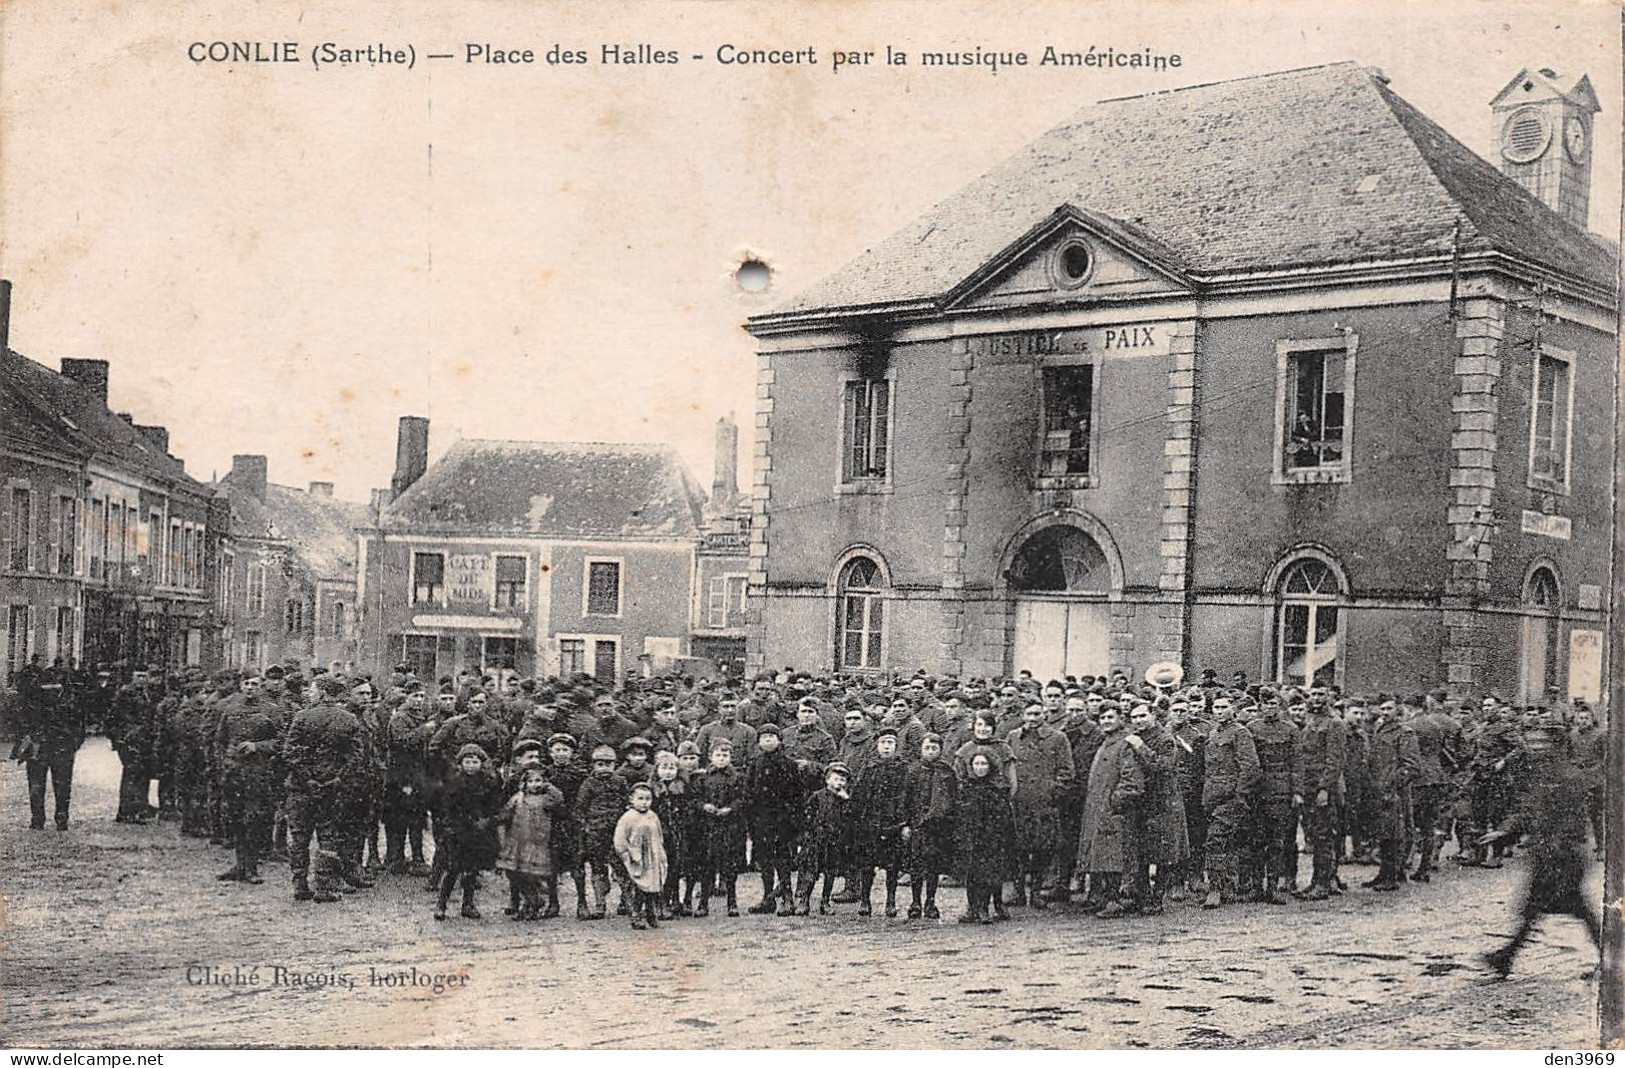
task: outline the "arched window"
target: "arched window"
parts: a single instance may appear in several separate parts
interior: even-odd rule
[[[1559,654],[1558,643],[1560,628],[1556,617],[1561,606],[1561,597],[1557,577],[1551,567],[1541,564],[1532,569],[1526,580],[1522,600],[1526,612],[1522,626],[1519,672],[1519,702],[1526,705],[1541,703],[1556,689]]]
[[[1106,557],[1097,542],[1083,531],[1070,525],[1056,525],[1040,530],[1025,542],[1013,560],[1008,577],[1011,588],[1021,592],[1048,593],[1085,593],[1108,594],[1111,589],[1111,573]]]
[[[1329,685],[1335,682],[1339,649],[1339,600],[1341,587],[1337,574],[1329,564],[1317,558],[1305,557],[1290,564],[1281,575],[1276,590],[1278,599],[1276,677],[1279,682],[1298,685]]]
[[[884,579],[876,562],[868,557],[858,556],[846,565],[840,576],[838,641],[839,667],[848,670],[877,670],[883,667]]]

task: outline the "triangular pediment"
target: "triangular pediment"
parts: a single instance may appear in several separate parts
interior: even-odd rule
[[[1583,75],[1571,86],[1566,88],[1559,77],[1544,70],[1530,67],[1522,70],[1497,93],[1490,103],[1492,110],[1501,111],[1521,104],[1560,99],[1584,110],[1595,112],[1601,109],[1588,76]]]
[[[946,295],[945,306],[952,308],[992,308],[1063,302],[1111,301],[1190,291],[1192,287],[1172,253],[1149,235],[1128,223],[1065,204],[1015,240]]]

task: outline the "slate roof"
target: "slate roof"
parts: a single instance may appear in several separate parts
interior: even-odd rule
[[[563,538],[608,538],[695,537],[702,522],[705,496],[675,451],[666,445],[534,442],[467,439],[459,442],[384,511],[379,525],[386,531],[425,533],[469,532]]]
[[[1459,217],[1463,252],[1497,250],[1612,288],[1617,249],[1553,212],[1394,93],[1371,70],[1346,62],[1100,102],[1082,111],[777,310],[751,321],[801,313],[937,300],[1064,204],[1111,220],[1124,234],[1143,234],[1178,269],[1202,276],[1450,254]]]
[[[79,383],[9,349],[0,358],[0,423],[7,437],[35,447],[84,460],[94,458],[116,468],[152,478],[159,483],[209,497],[209,487],[188,475],[180,461],[169,455],[129,423],[106,408],[105,403]]]
[[[283,542],[314,578],[354,581],[356,571],[357,528],[371,526],[372,512],[368,505],[309,494],[297,488],[269,483],[263,500],[241,490],[235,491],[230,473],[215,485],[230,499],[233,536],[238,539],[263,539]]]

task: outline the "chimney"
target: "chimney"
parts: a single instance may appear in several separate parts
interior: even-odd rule
[[[332,499],[334,491],[334,486],[333,482],[313,481],[309,483],[308,492],[310,496]]]
[[[127,412],[117,412],[117,417],[123,421],[133,429],[135,428],[133,417],[133,413]]]
[[[142,425],[136,424],[135,429],[140,433],[151,443],[158,447],[163,453],[168,454],[169,448],[169,434],[166,427],[151,425]]]
[[[63,358],[60,362],[61,374],[77,383],[96,397],[102,405],[106,406],[108,394],[109,365],[107,360]]]
[[[9,325],[11,302],[12,283],[8,280],[0,279],[0,356],[9,353]]]
[[[719,418],[716,426],[715,441],[714,474],[710,506],[715,515],[730,515],[734,511],[738,490],[737,468],[738,428],[731,413],[728,417]]]
[[[375,488],[371,490],[370,503],[372,511],[376,514],[381,513],[389,504],[391,500],[391,490],[383,488]]]
[[[429,439],[429,421],[426,417],[402,416],[399,420],[396,464],[391,486],[391,499],[397,499],[425,473]]]
[[[1589,199],[1593,153],[1594,115],[1602,110],[1587,75],[1572,80],[1548,68],[1524,68],[1491,102],[1494,131],[1494,157],[1500,171],[1559,214],[1584,230],[1589,226]]]
[[[233,485],[259,501],[265,498],[268,479],[268,463],[266,455],[239,454],[234,456],[230,475]]]

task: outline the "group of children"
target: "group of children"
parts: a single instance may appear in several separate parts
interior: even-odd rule
[[[475,898],[479,873],[495,867],[509,878],[508,915],[518,921],[559,916],[559,877],[568,874],[577,882],[579,920],[605,918],[612,881],[620,890],[619,912],[640,930],[683,916],[708,916],[712,895],[723,896],[728,916],[738,916],[737,876],[746,868],[746,845],[763,882],[762,898],[751,913],[810,916],[812,893],[822,879],[818,913],[831,911],[835,881],[843,878],[867,917],[877,870],[884,873],[885,915],[896,916],[900,875],[910,875],[908,918],[939,919],[936,894],[942,875],[958,872],[966,881],[969,906],[961,921],[988,923],[1007,918],[997,891],[1007,872],[1013,831],[1009,784],[996,747],[972,753],[959,769],[944,758],[942,737],[927,733],[914,760],[904,760],[895,728],[877,730],[873,758],[855,774],[847,764],[795,758],[783,751],[779,729],[770,723],[759,729],[755,751],[740,767],[728,738],[709,739],[706,768],[694,740],[651,754],[651,743],[639,736],[626,741],[620,753],[607,744],[595,747],[585,768],[576,759],[576,739],[561,732],[543,741],[529,737],[516,744],[510,763],[500,767],[476,744],[463,745],[440,798],[437,848],[447,851],[434,917],[445,919],[454,885],[462,885],[462,916],[479,919]]]

